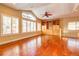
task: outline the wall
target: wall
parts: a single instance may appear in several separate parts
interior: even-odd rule
[[[16,17],[17,16],[19,18],[20,22],[19,22],[20,24],[19,24],[19,29],[20,29],[19,34],[9,35],[8,36],[0,36],[0,44],[4,44],[12,41],[15,41],[24,38],[32,37],[32,36],[40,35],[41,33],[40,31],[37,31],[37,32],[21,33],[22,30],[22,23],[21,22],[22,22],[21,11],[13,9],[3,5],[4,5],[0,4],[0,14],[5,14],[5,15],[14,16]],[[0,27],[1,27],[1,23],[0,23]],[[0,28],[0,31],[1,31],[1,28]],[[1,18],[0,19],[1,20]],[[0,33],[1,33],[1,32]]]
[[[59,35],[59,36],[65,36],[65,37],[76,37],[77,38],[78,37],[79,38],[79,30],[68,30],[68,22],[79,21],[79,17],[65,17],[65,18],[62,18],[60,19],[59,25],[55,25],[53,23],[55,23],[55,22],[51,21],[51,23],[49,24],[49,29],[46,28],[46,29],[42,30],[42,34],[47,34],[47,35]],[[45,26],[46,26],[46,23],[45,23]],[[52,22],[53,22],[53,23]]]
[[[47,23],[46,21],[44,25],[42,25],[42,34],[52,35],[52,23],[47,24]],[[48,25],[48,30],[47,28]]]
[[[50,21],[50,23],[49,21],[47,25],[47,22],[45,22],[45,24],[43,26],[46,26],[46,29],[42,29],[42,34],[52,35],[56,35],[60,36],[60,25],[56,24],[54,24],[55,22],[54,21]],[[57,21],[58,21],[59,20],[54,20]],[[57,22],[57,23],[58,23],[59,22]],[[48,26],[48,29],[47,27]],[[43,28],[44,27],[42,27],[42,28]]]
[[[74,30],[76,31],[72,30],[68,30],[68,22],[79,21],[79,17],[73,17],[69,18],[65,18],[61,19],[60,25],[61,23],[62,35],[61,33],[62,36],[73,37],[79,37],[79,30]]]

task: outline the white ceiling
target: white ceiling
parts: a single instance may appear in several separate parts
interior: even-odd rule
[[[71,3],[19,3],[13,4],[15,3],[6,3],[4,4],[12,8],[19,10],[32,10],[37,17],[41,19],[50,19],[48,20],[52,19],[62,17],[62,15],[64,15],[68,16],[68,13],[70,15],[73,11],[77,11],[76,8],[79,7],[79,4]],[[43,17],[43,16],[45,12],[46,11],[47,11],[53,14],[52,16],[48,17]]]
[[[39,8],[39,7],[48,5],[50,3],[4,3],[4,5],[6,5],[12,8],[19,10],[31,10],[35,8]]]

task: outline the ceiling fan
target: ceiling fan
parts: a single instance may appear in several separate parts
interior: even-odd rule
[[[46,17],[52,16],[52,13],[50,13],[46,11],[43,16],[43,17],[47,16]]]

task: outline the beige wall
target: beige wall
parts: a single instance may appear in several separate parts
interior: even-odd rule
[[[42,34],[52,35],[52,25],[53,24],[49,23],[49,29],[47,29],[47,24],[44,24],[45,27],[46,25],[45,30],[42,25],[43,30],[42,28]]]
[[[16,10],[8,7],[0,4],[0,15],[3,14],[7,15],[12,16],[18,17],[20,21],[19,24],[20,22],[19,26],[19,30],[20,28],[19,34],[10,35],[6,36],[0,36],[0,44],[6,43],[12,41],[14,41],[21,38],[26,38],[38,35],[42,34],[41,33],[40,31],[36,32],[25,33],[21,33],[22,28],[22,24],[21,21],[22,23],[21,11]],[[1,27],[1,23],[0,22],[0,27]],[[1,16],[0,19],[1,21]],[[0,29],[1,31],[1,28]],[[1,33],[1,32],[0,31],[0,33]]]
[[[47,28],[42,30],[42,34],[52,35],[56,35],[60,36],[60,26],[58,25],[53,25],[53,22],[52,21],[50,22],[48,28],[49,26],[48,30]],[[46,24],[45,25],[46,27]]]
[[[62,36],[73,37],[79,37],[79,30],[73,31],[75,30],[68,30],[68,22],[79,21],[79,17],[74,17],[70,18],[65,18],[61,19],[61,23],[60,21],[62,32]]]
[[[68,18],[61,18],[60,21],[60,25],[59,26],[55,25],[51,25],[53,24],[51,23],[50,22],[49,29],[43,30],[42,31],[43,34],[52,35],[56,35],[68,37],[79,37],[79,30],[74,30],[76,31],[72,30],[68,30],[68,22],[79,21],[79,17],[72,17]]]

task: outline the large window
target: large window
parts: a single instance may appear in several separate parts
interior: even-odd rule
[[[14,17],[12,17],[12,33],[18,33],[19,31],[19,27],[18,29],[19,25],[19,21],[18,18]]]
[[[27,21],[27,32],[30,32],[31,30],[31,25],[30,21]]]
[[[3,35],[10,34],[18,33],[19,32],[18,29],[19,31],[18,26],[18,20],[19,22],[18,18],[9,16],[2,15],[2,33]]]
[[[68,25],[68,29],[71,30],[76,30],[76,26],[75,28],[76,24],[75,22],[69,22]]]
[[[7,16],[2,16],[3,23],[2,21],[3,27],[2,25],[3,28],[3,32],[2,30],[3,34],[11,34],[11,17]]]
[[[28,19],[32,20],[36,20],[35,16],[31,13],[29,12],[23,12],[22,15],[22,17]]]
[[[79,30],[79,22],[69,22],[68,25],[68,30]]]
[[[31,32],[36,31],[36,22],[31,22]]]
[[[79,22],[76,22],[76,29],[79,30]]]
[[[34,22],[34,31],[36,31],[36,22]]]
[[[30,12],[23,12],[22,15],[23,19],[25,19],[27,21],[24,23],[28,24],[23,26],[23,27],[27,27],[23,29],[25,29],[24,32],[32,32],[36,31],[36,19],[34,15]]]
[[[35,31],[34,30],[34,22],[31,22],[31,32]]]
[[[23,19],[22,22],[22,32],[26,32],[27,28],[27,25],[26,20]]]

